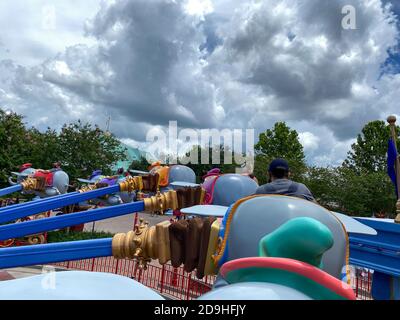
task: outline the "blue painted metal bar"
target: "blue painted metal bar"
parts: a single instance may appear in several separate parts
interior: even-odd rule
[[[350,264],[357,266],[366,268],[374,271],[371,292],[372,295],[375,300],[386,300],[391,299],[396,300],[400,299],[400,225],[395,224],[393,220],[385,219],[379,219],[357,218],[358,221],[376,230],[378,235],[350,234]]]
[[[17,192],[19,192],[23,190],[23,189],[22,185],[19,184],[17,185],[6,188],[0,190],[0,197]]]
[[[357,220],[375,229],[379,233],[375,236],[356,234],[350,234],[350,260],[351,264],[367,268],[395,277],[400,277],[400,225],[399,225],[387,220],[369,219],[357,218]]]
[[[0,250],[0,269],[29,266],[40,264],[52,263],[102,257],[112,256],[112,239],[100,239],[84,241],[69,242],[32,246],[8,248]]]
[[[132,203],[86,211],[55,217],[7,225],[0,226],[0,240],[7,240],[40,233],[53,230],[60,229],[76,225],[78,225],[90,222],[102,220],[138,212],[144,211],[144,201]]]
[[[95,190],[83,193],[76,192],[59,196],[53,197],[46,199],[42,200],[34,201],[21,205],[17,207],[11,206],[6,210],[0,211],[0,223],[4,223],[17,220],[31,215],[37,214],[48,211],[54,209],[63,207],[99,197],[109,194],[115,193],[120,191],[120,187],[119,184],[114,186],[108,187]]]

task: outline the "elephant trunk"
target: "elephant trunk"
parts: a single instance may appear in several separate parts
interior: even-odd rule
[[[9,184],[13,186],[17,185],[18,183],[13,181],[11,175],[8,179]]]

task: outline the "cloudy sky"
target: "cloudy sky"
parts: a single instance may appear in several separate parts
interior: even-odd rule
[[[398,53],[400,1],[378,0],[181,0],[0,0],[0,107],[26,115],[27,124],[43,129],[49,126],[59,129],[64,123],[81,119],[105,127],[108,116],[112,118],[111,129],[118,137],[133,145],[143,145],[148,131],[153,127],[164,128],[173,119],[182,128],[255,129],[257,135],[278,121],[285,121],[299,132],[309,162],[318,165],[337,165],[344,159],[351,143],[366,121],[385,118],[390,114],[400,114],[400,57]],[[345,30],[342,26],[342,7],[352,5],[356,10],[356,30]]]

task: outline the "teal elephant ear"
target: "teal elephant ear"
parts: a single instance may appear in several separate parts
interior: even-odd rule
[[[286,258],[304,262],[316,267],[322,269],[322,258],[324,253],[334,246],[334,241],[333,235],[329,228],[315,219],[305,217],[293,219],[284,224],[273,232],[266,236],[260,241],[259,248],[259,253],[260,257],[267,257]]]

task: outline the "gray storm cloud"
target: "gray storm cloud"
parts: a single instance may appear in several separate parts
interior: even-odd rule
[[[109,115],[113,120],[112,129],[120,138],[143,142],[147,131],[154,126],[167,126],[170,120],[178,121],[179,126],[185,128],[255,128],[258,133],[270,127],[277,121],[288,121],[292,127],[299,130],[311,163],[336,164],[343,159],[352,140],[365,122],[381,118],[390,113],[396,113],[396,102],[400,99],[398,74],[382,74],[382,66],[391,50],[398,44],[398,29],[393,11],[379,0],[357,0],[315,1],[290,0],[274,1],[205,0],[171,1],[119,0],[112,2],[96,2],[82,31],[88,39],[87,43],[77,43],[33,66],[24,65],[20,59],[0,59],[0,106],[26,114],[29,123],[43,128],[47,126],[59,127],[65,122],[80,119],[103,125]],[[355,7],[357,15],[357,30],[343,30],[341,23],[343,18],[342,7],[350,4]],[[3,47],[7,47],[7,42],[2,38]],[[13,2],[7,0],[11,9]]]

